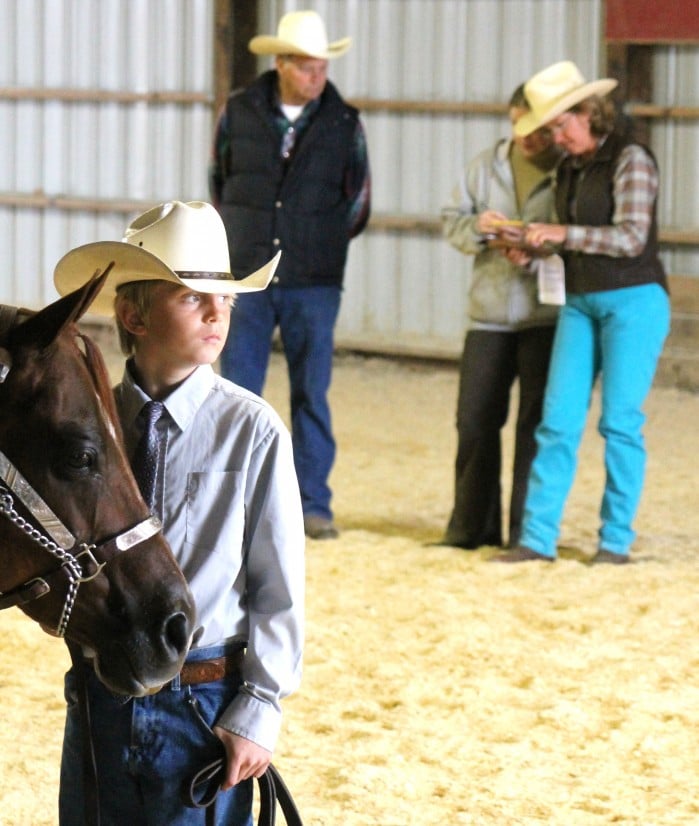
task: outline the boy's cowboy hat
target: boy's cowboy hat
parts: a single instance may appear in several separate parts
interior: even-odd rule
[[[348,50],[352,40],[348,36],[329,44],[323,21],[316,11],[296,11],[287,13],[279,20],[277,36],[267,35],[258,35],[249,41],[249,48],[253,53],[263,55],[283,55],[288,54],[301,55],[321,59],[332,59],[340,56]]]
[[[71,250],[55,265],[54,282],[59,294],[66,295],[81,286],[97,269],[104,270],[112,261],[114,265],[103,288],[91,306],[91,313],[112,316],[117,286],[136,281],[165,280],[202,293],[229,295],[262,290],[269,284],[279,262],[281,252],[256,272],[241,280],[236,280],[230,271],[229,252],[225,228],[219,214],[211,204],[200,201],[187,202],[173,201],[157,205],[137,217],[127,228],[123,240],[90,243]]]
[[[531,110],[519,118],[514,127],[515,135],[526,136],[565,112],[586,98],[593,96],[604,96],[613,90],[618,84],[617,80],[609,78],[586,82],[576,65],[569,61],[562,61],[547,67],[530,78],[525,85],[525,94]]]

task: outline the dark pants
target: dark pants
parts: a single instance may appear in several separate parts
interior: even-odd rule
[[[517,418],[509,524],[509,544],[515,544],[519,541],[528,474],[536,451],[535,431],[541,417],[548,368],[555,326],[544,326],[514,332],[468,331],[461,360],[457,416],[458,445],[455,466],[455,486],[454,505],[444,541],[468,549],[489,545],[503,545],[501,498],[501,430],[507,421],[511,388],[515,380],[519,378],[519,406]]]

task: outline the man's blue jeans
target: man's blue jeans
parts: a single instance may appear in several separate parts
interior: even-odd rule
[[[262,394],[268,366],[274,329],[278,326],[289,373],[291,429],[295,467],[298,478],[304,514],[332,518],[330,488],[327,481],[335,459],[336,446],[332,431],[330,409],[327,396],[331,381],[335,325],[340,307],[341,291],[338,286],[284,287],[272,286],[263,291],[238,295],[232,312],[230,331],[221,358],[221,373],[226,378],[258,395]]]
[[[670,310],[668,295],[658,284],[569,296],[559,316],[545,395],[543,418],[536,434],[537,454],[529,477],[521,544],[554,558],[565,501],[574,480],[578,448],[582,437],[595,379],[601,374],[601,414],[598,429],[605,441],[604,457],[606,477],[600,512],[599,548],[619,554],[627,555],[635,535],[632,529],[644,482],[646,454],[642,431],[645,418],[642,408],[651,386],[663,344],[669,330]]]
[[[205,810],[186,807],[181,798],[182,784],[203,767],[223,754],[223,745],[211,730],[223,710],[238,692],[236,678],[179,688],[176,682],[151,696],[131,699],[114,695],[101,684],[90,670],[88,685],[92,723],[92,739],[96,753],[101,826],[194,826],[205,823]],[[65,679],[67,713],[61,767],[59,806],[59,826],[83,826],[86,822],[83,783],[83,744],[76,675],[71,668]],[[216,823],[227,826],[252,826],[252,780],[241,783],[226,793],[219,792],[216,803]],[[225,648],[219,646],[191,652],[187,661],[222,656]]]

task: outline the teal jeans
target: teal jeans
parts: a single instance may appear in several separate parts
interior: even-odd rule
[[[669,296],[658,284],[576,295],[569,295],[559,317],[545,395],[543,417],[536,434],[537,452],[529,477],[520,544],[554,558],[565,502],[575,477],[578,449],[584,430],[594,383],[599,375],[601,384],[601,413],[598,429],[604,440],[605,486],[600,511],[599,548],[627,556],[635,535],[632,528],[644,482],[646,454],[642,430],[645,418],[642,408],[651,386],[670,321]]]

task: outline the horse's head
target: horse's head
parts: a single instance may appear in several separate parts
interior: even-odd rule
[[[0,608],[16,604],[46,630],[80,646],[93,661],[99,677],[114,692],[138,696],[155,690],[178,673],[190,644],[194,618],[192,595],[159,529],[159,523],[149,516],[127,462],[104,362],[95,345],[75,326],[103,285],[107,272],[95,276],[87,285],[36,313],[13,319],[0,336]]]

